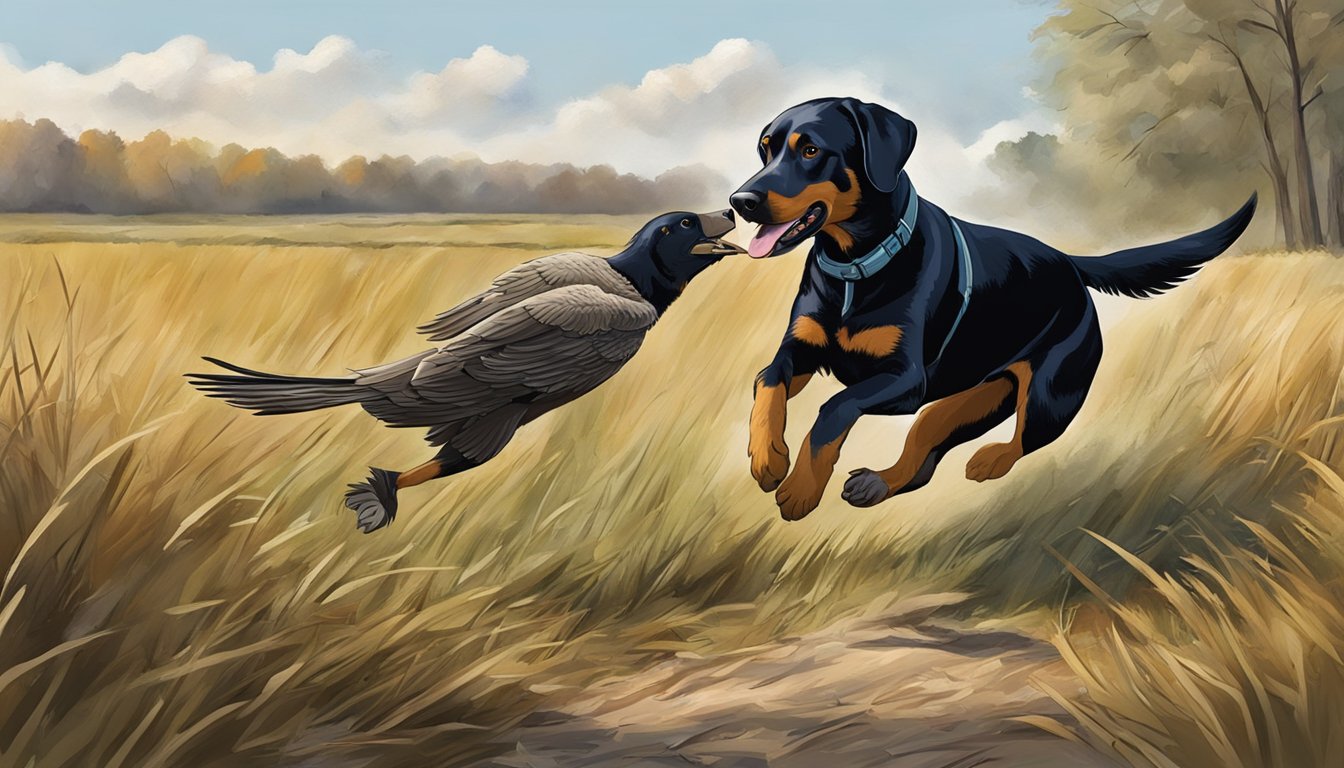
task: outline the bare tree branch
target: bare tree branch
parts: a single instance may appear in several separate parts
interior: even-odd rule
[[[1113,23],[1121,26],[1127,29],[1132,29],[1129,24],[1122,21],[1112,13],[1103,10],[1094,6],[1088,6],[1099,13],[1111,19]]]
[[[1128,56],[1141,42],[1149,38],[1150,34],[1146,32],[1140,35],[1135,35],[1121,45],[1129,44],[1128,50],[1124,51],[1124,55]]]
[[[1318,87],[1315,93],[1301,105],[1300,109],[1304,110],[1313,102],[1323,94],[1324,92],[1322,87]]]
[[[1262,12],[1272,20],[1276,20],[1275,14],[1271,11],[1263,6],[1256,0],[1251,0],[1251,5],[1252,5]]]
[[[1301,69],[1303,82],[1305,82],[1314,72],[1319,56],[1318,54],[1312,54],[1304,64],[1303,64]]]
[[[1123,163],[1135,155],[1144,143],[1164,121],[1178,113],[1179,110],[1173,110],[1156,121],[1153,125],[1146,129],[1140,138],[1131,149],[1131,150],[1122,157],[1119,162]]]
[[[177,187],[171,174],[164,163],[160,161],[159,166],[173,191],[174,197],[178,197],[178,192]]]
[[[1279,38],[1283,37],[1278,29],[1262,22],[1250,19],[1242,19],[1237,23],[1244,28],[1251,29],[1256,28],[1265,30]]]

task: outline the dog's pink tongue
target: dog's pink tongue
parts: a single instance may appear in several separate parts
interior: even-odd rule
[[[764,224],[760,226],[759,230],[750,242],[747,249],[750,256],[757,259],[766,257],[770,255],[778,241],[793,222],[789,222],[781,224]]]

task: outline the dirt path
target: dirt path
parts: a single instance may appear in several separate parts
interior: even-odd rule
[[[562,766],[675,766],[839,768],[894,765],[903,768],[967,768],[984,765],[1084,768],[1112,765],[1094,753],[1011,718],[1027,715],[1063,716],[1061,709],[1029,683],[1034,676],[1064,690],[1076,685],[1051,645],[1014,632],[961,630],[927,622],[911,627],[907,617],[837,626],[817,634],[712,659],[673,659],[641,674],[597,685],[560,711],[537,713],[515,733],[513,751],[493,764],[518,768],[558,768]]]

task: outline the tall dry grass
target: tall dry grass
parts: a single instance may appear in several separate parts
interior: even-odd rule
[[[1344,761],[1344,553],[1344,290],[1337,278],[1344,268],[1339,259],[1272,259],[1227,275],[1229,313],[1193,323],[1194,337],[1172,351],[1190,355],[1216,328],[1228,329],[1247,351],[1230,358],[1231,368],[1211,371],[1217,384],[1208,391],[1213,458],[1230,462],[1250,457],[1238,478],[1214,478],[1194,506],[1181,572],[1163,572],[1099,534],[1089,537],[1111,551],[1141,585],[1135,593],[1113,593],[1090,578],[1085,567],[1070,564],[1074,576],[1097,600],[1099,611],[1054,639],[1087,690],[1086,697],[1051,692],[1078,721],[1077,737],[1134,765],[1328,768]],[[1273,292],[1291,298],[1278,318],[1261,315],[1249,324],[1234,311],[1248,297],[1263,297],[1272,281]]]
[[[115,220],[117,244],[51,243],[5,247],[2,312],[7,324],[0,387],[3,590],[0,594],[0,744],[6,763],[136,765],[263,763],[319,755],[323,764],[465,763],[493,749],[488,739],[539,704],[589,680],[680,651],[748,644],[919,588],[874,562],[892,560],[893,537],[866,540],[778,524],[767,497],[751,493],[739,431],[749,406],[749,382],[779,323],[777,299],[727,303],[714,295],[756,288],[786,297],[793,275],[726,265],[677,305],[632,366],[599,392],[524,430],[498,460],[459,479],[406,494],[396,526],[376,536],[360,536],[339,501],[343,484],[362,475],[366,465],[411,466],[428,455],[417,433],[382,429],[356,409],[263,420],[203,399],[180,378],[206,353],[275,370],[333,372],[419,350],[413,324],[478,289],[512,263],[567,245],[616,246],[636,222],[595,219],[566,224],[507,219],[456,223],[422,217],[390,228],[384,220],[278,221],[216,233],[271,244],[198,246],[195,223],[143,223]]]
[[[405,493],[397,523],[372,537],[356,533],[339,493],[369,465],[411,467],[428,455],[417,433],[382,429],[356,409],[262,419],[198,397],[180,378],[204,353],[271,370],[331,374],[423,348],[409,329],[518,261],[567,246],[612,250],[639,222],[604,218],[429,217],[218,221],[15,217],[0,221],[0,318],[7,326],[0,373],[0,568],[0,762],[21,765],[220,765],[318,761],[323,765],[464,764],[490,753],[508,726],[593,680],[678,652],[713,653],[800,632],[928,590],[975,589],[978,613],[1017,611],[1070,597],[1068,575],[1046,544],[1114,591],[1132,578],[1122,559],[1077,529],[1095,529],[1161,566],[1176,564],[1196,530],[1182,521],[1205,509],[1229,532],[1243,501],[1310,489],[1282,453],[1284,415],[1300,411],[1318,422],[1337,385],[1307,360],[1337,344],[1284,319],[1309,313],[1302,291],[1339,292],[1344,270],[1323,256],[1219,261],[1200,281],[1107,332],[1109,351],[1092,398],[1076,426],[1049,450],[1025,459],[1006,480],[975,487],[959,477],[969,448],[953,454],[931,488],[868,511],[839,504],[837,487],[807,522],[786,526],[747,476],[744,448],[751,379],[776,344],[797,278],[797,256],[764,265],[732,260],[706,274],[670,312],[633,363],[597,392],[526,428],[495,462],[454,479]],[[856,429],[844,466],[889,464],[901,442],[890,421],[874,419]],[[814,384],[793,406],[790,433],[801,434],[828,387]],[[1236,391],[1262,396],[1251,414],[1226,407]]]

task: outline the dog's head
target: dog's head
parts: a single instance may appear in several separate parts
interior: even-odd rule
[[[729,197],[733,207],[744,220],[762,225],[747,249],[754,259],[783,254],[822,230],[844,251],[853,244],[853,235],[841,224],[854,218],[868,200],[891,195],[916,142],[916,128],[912,122],[885,107],[848,98],[829,98],[804,102],[781,113],[762,131],[757,149],[765,166]]]

